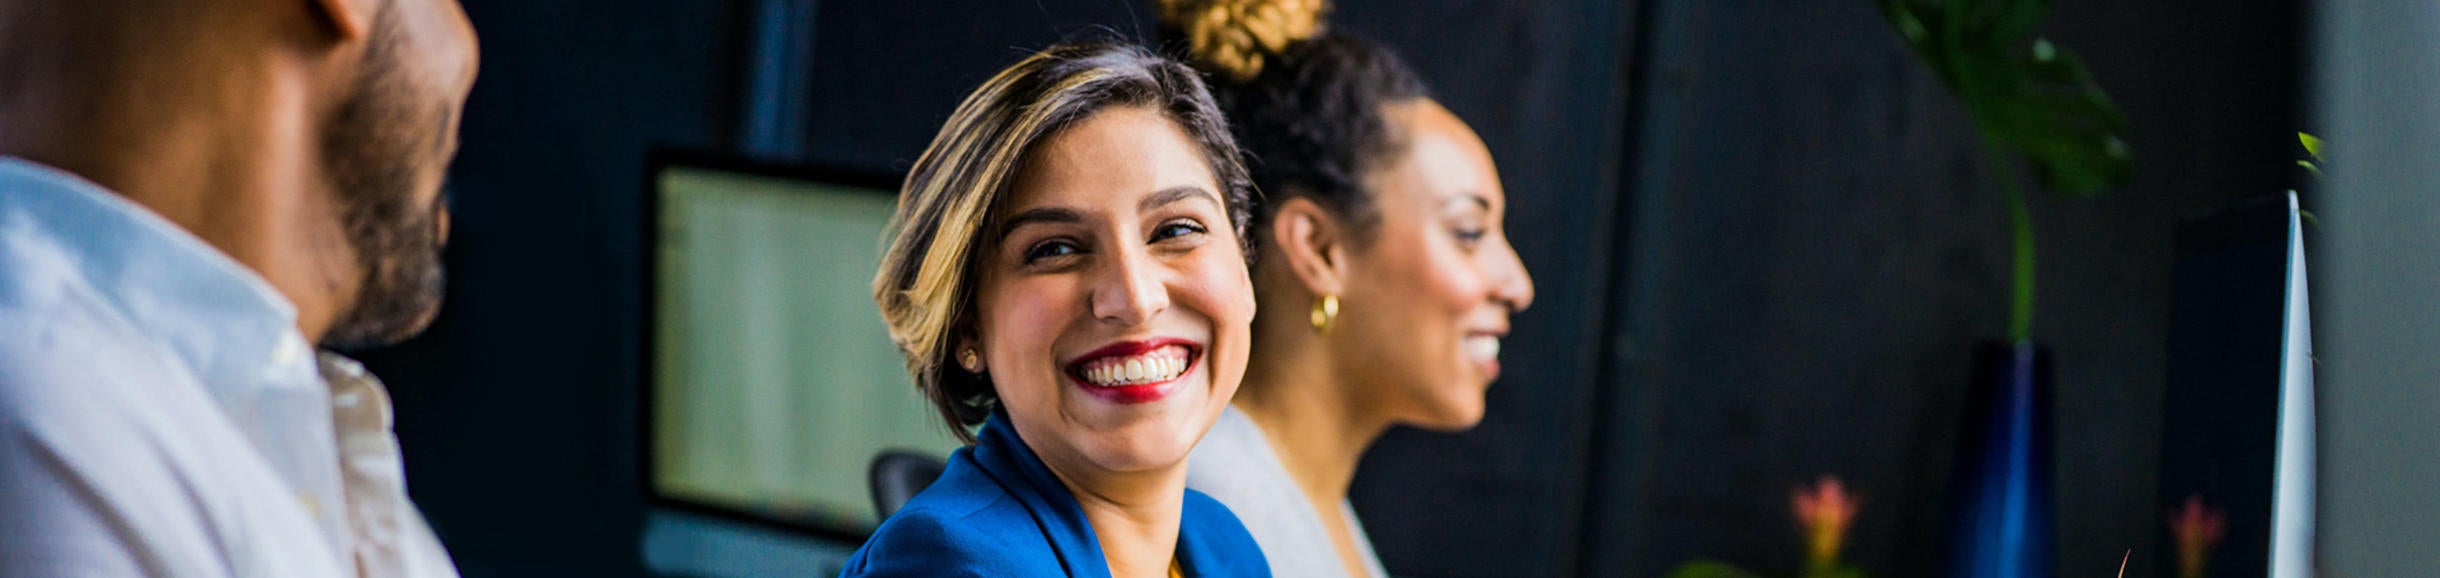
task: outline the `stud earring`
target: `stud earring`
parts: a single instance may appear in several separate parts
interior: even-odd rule
[[[971,348],[966,348],[961,351],[959,358],[959,362],[964,369],[971,373],[980,373],[980,361],[979,356],[975,350]]]
[[[1328,335],[1339,311],[1339,304],[1336,295],[1325,295],[1315,301],[1310,314],[1310,321],[1316,331]]]

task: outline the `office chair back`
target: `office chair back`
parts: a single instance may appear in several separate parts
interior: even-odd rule
[[[868,473],[876,514],[884,519],[893,514],[940,476],[945,468],[945,460],[922,453],[908,450],[889,450],[881,453],[873,460]]]

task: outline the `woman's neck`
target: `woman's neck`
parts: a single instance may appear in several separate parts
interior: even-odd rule
[[[1244,383],[1233,404],[1255,421],[1288,472],[1312,502],[1327,515],[1342,504],[1364,451],[1392,424],[1390,418],[1377,412],[1339,373],[1318,343],[1301,343],[1269,348],[1256,348]]]
[[[1078,476],[1070,476],[1049,459],[1046,464],[1075,497],[1099,545],[1113,578],[1166,578],[1174,561],[1181,523],[1185,481],[1185,462],[1153,472],[1133,472]]]

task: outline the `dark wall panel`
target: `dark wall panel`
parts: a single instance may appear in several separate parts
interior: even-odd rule
[[[1631,196],[1616,297],[1614,372],[1606,393],[1588,545],[1587,565],[1613,574],[1654,575],[1691,558],[1718,557],[1779,574],[1794,570],[1801,557],[1787,503],[1790,488],[1822,473],[1842,476],[1867,502],[1850,541],[1850,559],[1879,576],[1933,576],[1947,480],[1974,341],[2001,335],[2006,321],[2008,242],[2004,213],[1963,111],[1899,43],[1870,2],[1662,1],[1645,15],[1650,42],[1638,67]],[[2036,338],[2057,351],[2057,476],[2062,574],[2108,575],[2127,550],[2136,553],[2129,575],[2149,575],[2163,509],[2153,498],[2173,227],[2180,215],[2286,189],[2296,107],[2296,7],[2288,2],[2171,5],[2059,1],[2048,29],[2061,46],[2080,54],[2130,117],[2139,173],[2131,184],[2100,200],[2039,197],[2033,205],[2041,246]]]
[[[1144,41],[1156,35],[1150,0],[949,0],[917,2],[835,1],[819,2],[808,129],[810,157],[821,161],[889,169],[909,168],[963,98],[998,70],[1062,39],[1105,37]]]

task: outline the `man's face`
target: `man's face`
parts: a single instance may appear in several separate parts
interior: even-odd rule
[[[350,308],[340,313],[320,342],[339,349],[373,348],[410,338],[427,326],[438,312],[444,285],[439,255],[447,233],[448,213],[440,188],[455,147],[462,107],[475,76],[477,47],[471,27],[456,0],[392,0],[377,11],[353,90],[325,123],[319,146],[345,237],[356,258],[360,280]]]

